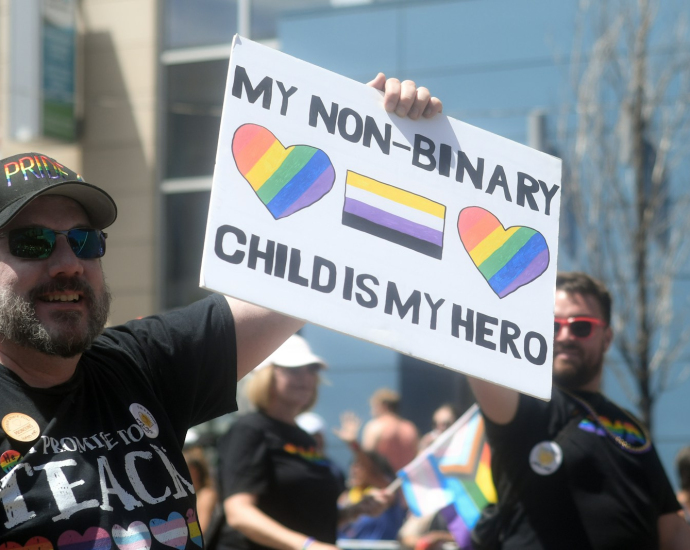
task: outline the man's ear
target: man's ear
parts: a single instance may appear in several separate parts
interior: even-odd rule
[[[605,351],[608,350],[613,340],[614,336],[613,330],[611,326],[609,325],[605,327],[604,339]]]

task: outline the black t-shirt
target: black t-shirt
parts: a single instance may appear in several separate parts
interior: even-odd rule
[[[218,443],[220,492],[223,500],[235,494],[244,493],[256,495],[258,508],[270,517],[287,527],[323,542],[334,543],[336,539],[337,521],[337,500],[339,493],[339,484],[332,472],[328,460],[316,451],[314,439],[300,428],[274,419],[262,413],[258,412],[245,415],[236,422]],[[226,525],[221,535],[219,547],[230,549],[265,549]]]
[[[33,442],[23,443],[0,430],[0,512],[0,543],[12,542],[42,550],[77,550],[81,548],[138,548],[164,549],[202,546],[195,510],[196,498],[181,450],[188,427],[236,409],[236,348],[233,321],[226,300],[216,295],[180,310],[107,329],[83,355],[71,380],[46,390],[30,387],[0,364],[0,418],[17,412],[36,421],[41,433]]]
[[[492,470],[500,501],[512,500],[507,496],[517,488],[519,496],[503,549],[624,549],[629,550],[658,548],[657,521],[660,515],[677,512],[679,506],[654,447],[643,453],[633,453],[614,442],[584,408],[555,387],[549,403],[521,395],[516,418],[508,425],[496,425],[487,420],[487,433],[492,449]],[[577,396],[588,402],[603,424],[634,447],[639,447],[646,441],[637,421],[599,393],[577,392]]]

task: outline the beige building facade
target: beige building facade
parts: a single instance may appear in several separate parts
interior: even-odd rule
[[[157,172],[159,112],[159,0],[82,0],[75,2],[77,31],[75,109],[77,134],[74,142],[32,135],[19,135],[12,123],[12,111],[18,97],[35,92],[17,85],[16,72],[24,62],[28,68],[35,60],[17,58],[12,52],[26,31],[24,17],[13,11],[25,9],[29,3],[40,0],[0,0],[0,158],[26,151],[38,151],[54,157],[111,194],[118,205],[118,219],[108,230],[107,253],[103,260],[104,268],[113,297],[110,323],[117,323],[159,311],[160,215]]]

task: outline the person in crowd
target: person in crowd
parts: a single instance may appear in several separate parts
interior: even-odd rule
[[[437,408],[433,414],[432,419],[433,429],[422,437],[419,444],[419,451],[423,450],[436,440],[436,438],[451,426],[459,417],[456,409],[454,405],[450,403],[446,403]]]
[[[455,541],[451,533],[449,532],[447,523],[442,514],[438,513],[420,517],[409,514],[403,525],[398,533],[398,540],[403,548],[409,550],[440,550],[444,547],[446,543],[454,543]]]
[[[219,540],[218,549],[310,548],[314,550],[334,549],[339,522],[350,521],[362,513],[383,511],[385,500],[375,493],[355,504],[339,509],[337,505],[340,486],[323,455],[317,451],[315,439],[297,425],[295,418],[316,403],[319,372],[326,367],[324,361],[313,353],[304,339],[294,334],[290,339],[258,367],[246,387],[249,400],[258,410],[239,418],[218,442],[220,492],[227,521]]]
[[[384,457],[372,451],[359,450],[353,458],[348,481],[349,489],[342,493],[338,503],[340,508],[345,509],[350,506],[356,505],[374,490],[385,490],[396,478],[395,473]],[[396,491],[390,498],[384,511],[375,516],[364,514],[340,527],[338,538],[343,539],[370,540],[396,540],[398,532],[404,521],[406,514],[406,507],[400,492]]]
[[[236,300],[215,295],[180,310],[104,329],[109,313],[110,298],[100,259],[107,249],[104,230],[114,222],[118,213],[112,197],[45,153],[27,152],[0,159],[0,172],[5,182],[0,188],[0,460],[3,473],[0,489],[0,544],[23,545],[40,534],[42,546],[60,548],[84,537],[124,539],[133,528],[144,526],[153,547],[160,548],[168,525],[188,535],[196,545],[203,545],[196,517],[195,494],[181,450],[188,427],[235,410],[235,384],[301,326],[300,321]],[[441,103],[410,81],[400,82],[380,74],[369,85],[383,91],[383,108],[400,116],[430,117],[442,110]],[[303,548],[306,538],[292,539],[294,549]]]
[[[216,483],[212,475],[204,450],[201,446],[191,446],[183,448],[183,453],[191,478],[196,495],[197,516],[200,529],[202,533],[206,532],[211,522],[218,500],[218,494],[216,488]]]
[[[486,431],[492,450],[492,472],[498,495],[498,514],[492,521],[492,533],[500,529],[504,549],[601,549],[606,548],[673,549],[690,548],[690,528],[678,515],[679,504],[646,430],[636,418],[610,401],[600,392],[604,356],[613,339],[611,324],[611,296],[603,284],[583,273],[559,273],[556,279],[553,372],[554,386],[550,402],[542,401],[478,379],[469,380],[486,422]]]
[[[681,507],[679,514],[684,518],[686,522],[690,523],[690,446],[682,448],[676,457],[676,467],[680,482],[680,488],[676,495]]]
[[[357,439],[361,423],[360,419],[353,411],[347,411],[340,415],[341,425],[332,431],[351,449],[353,455],[348,482],[348,489],[341,494],[338,502],[341,509],[356,504],[373,491],[387,489],[397,476],[386,459],[374,451],[364,451],[359,444]],[[388,500],[386,510],[377,516],[364,515],[342,526],[339,531],[339,538],[346,539],[373,540],[395,540],[406,515],[406,507],[402,496],[399,491],[389,492],[385,491]]]
[[[400,417],[398,413],[400,397],[396,391],[386,388],[381,388],[372,395],[370,403],[372,418],[364,427],[362,439],[362,448],[366,451],[374,451],[386,458],[392,468],[396,471],[408,464],[417,454],[419,439],[418,432],[414,424]]]
[[[326,422],[320,415],[311,411],[307,411],[296,416],[296,422],[298,426],[314,438],[316,445],[316,451],[323,456],[329,462],[329,466],[333,474],[340,484],[341,492],[345,490],[345,475],[339,466],[326,455]]]

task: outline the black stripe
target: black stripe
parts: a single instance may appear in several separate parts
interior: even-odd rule
[[[389,241],[415,251],[440,260],[442,257],[442,247],[421,239],[416,238],[393,229],[381,226],[370,221],[350,213],[343,211],[342,220],[342,224],[355,229]]]

